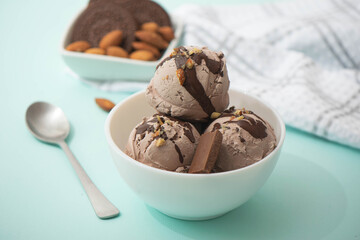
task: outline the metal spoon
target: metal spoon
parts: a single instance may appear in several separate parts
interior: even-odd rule
[[[36,102],[28,107],[26,114],[26,123],[30,132],[38,139],[45,142],[59,145],[64,150],[84,188],[96,214],[99,218],[104,219],[111,218],[119,215],[119,211],[99,190],[93,183],[70,150],[65,140],[70,131],[70,125],[64,113],[60,108],[45,102]]]

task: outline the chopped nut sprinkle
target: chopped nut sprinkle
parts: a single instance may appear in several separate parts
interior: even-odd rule
[[[183,69],[181,68],[180,68],[176,70],[176,74],[178,78],[181,85],[183,85],[185,81],[185,74]]]
[[[231,127],[227,126],[226,122],[225,124],[222,124],[221,127],[223,130],[227,129],[231,129],[229,128]]]
[[[159,147],[165,144],[165,140],[162,138],[158,138],[156,141],[156,147]]]
[[[219,117],[221,114],[222,113],[217,112],[213,112],[210,117],[211,119],[215,119]]]
[[[185,64],[188,69],[192,69],[194,65],[194,61],[193,60],[189,58],[186,62],[186,64]]]
[[[163,125],[164,124],[161,119],[159,115],[157,115],[157,119],[160,125]]]
[[[238,116],[240,117],[236,118],[236,120],[240,120],[244,119],[244,116]]]
[[[192,55],[197,53],[201,53],[202,51],[196,48],[193,49],[189,51],[189,55]]]
[[[173,126],[173,122],[172,122],[169,120],[165,120],[165,123],[169,125]]]
[[[233,113],[236,115],[241,115],[242,113],[242,111],[241,110],[237,110]]]
[[[160,135],[160,130],[157,130],[154,134],[153,132],[153,137],[156,137]]]

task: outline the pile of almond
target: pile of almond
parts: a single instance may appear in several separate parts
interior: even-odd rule
[[[98,47],[92,48],[90,44],[86,41],[77,41],[70,44],[65,49],[69,51],[83,52],[87,54],[95,54],[112,56],[147,61],[154,61],[160,58],[163,50],[167,48],[171,40],[174,39],[174,30],[169,26],[164,26],[160,27],[156,22],[147,22],[141,25],[141,29],[135,32],[136,41],[132,42],[132,49],[129,53],[124,49],[120,47],[122,40],[123,34],[121,30],[114,30],[106,34],[99,43]]]

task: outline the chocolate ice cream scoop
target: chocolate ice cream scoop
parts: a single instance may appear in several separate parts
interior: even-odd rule
[[[262,159],[270,153],[276,146],[276,138],[273,129],[270,124],[254,113],[245,109],[239,110],[231,109],[225,112],[217,119],[211,123],[205,131],[206,132],[211,132],[218,129],[223,134],[222,144],[216,164],[215,170],[220,171],[227,171],[241,168],[252,164]]]
[[[144,118],[143,121],[134,128],[131,133],[125,150],[126,154],[138,161],[150,166],[171,171],[175,171],[177,168],[190,166],[200,136],[198,132],[192,124],[187,122],[183,122],[179,120],[159,114],[155,114],[154,116]]]
[[[229,97],[228,93],[229,83],[225,59],[223,53],[212,51],[205,47],[201,48],[191,47],[180,47],[175,49],[172,54],[159,63],[156,72],[149,85],[146,92],[146,98],[148,103],[158,111],[167,115],[193,121],[204,121],[210,117],[213,112],[221,112],[225,110],[229,102]]]

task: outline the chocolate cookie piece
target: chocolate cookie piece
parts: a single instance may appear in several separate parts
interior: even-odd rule
[[[210,173],[213,169],[215,165],[221,147],[222,141],[222,135],[219,130],[213,132],[209,132],[202,134],[199,140],[189,171],[189,173]]]
[[[135,20],[130,12],[120,5],[109,1],[104,4],[103,5],[103,1],[98,1],[90,4],[82,13],[76,21],[72,32],[71,42],[82,40],[88,41],[92,47],[98,47],[98,45],[103,36],[109,32],[117,29],[123,31],[123,39],[121,45],[125,50],[130,51],[132,47],[131,45],[135,38],[134,34],[137,28],[137,25]]]
[[[99,2],[103,2],[103,4],[105,4],[111,1],[112,2],[116,2],[120,3],[125,2],[132,1],[134,0],[89,0],[89,4],[88,2],[89,5],[95,3]]]
[[[89,5],[96,3],[101,2],[106,5],[108,2],[112,2],[118,4],[122,6],[131,12],[137,23],[139,28],[143,23],[148,22],[156,22],[160,26],[171,26],[171,21],[169,16],[165,10],[158,4],[152,1],[148,0],[90,0]]]
[[[124,0],[116,0],[119,1],[123,1],[122,5],[132,13],[139,27],[140,26],[146,22],[155,22],[160,26],[171,26],[171,21],[168,14],[167,13],[160,5],[152,1],[148,0],[134,0],[130,1]]]

